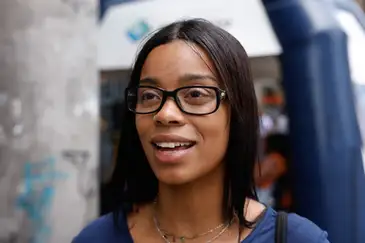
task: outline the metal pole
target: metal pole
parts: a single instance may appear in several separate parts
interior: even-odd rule
[[[28,0],[24,1],[14,0],[0,0],[0,242],[62,243],[70,242],[73,236],[88,222],[98,215],[98,181],[97,177],[99,121],[98,78],[96,60],[97,0]]]

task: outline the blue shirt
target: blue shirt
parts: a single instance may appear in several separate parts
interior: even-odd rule
[[[114,229],[113,218],[111,214],[108,214],[96,220],[89,225],[76,237],[74,239],[72,243],[102,243],[106,242],[111,243],[134,243],[129,232],[128,227],[126,222],[122,222],[121,229],[118,231]],[[322,230],[309,220],[299,216],[296,214],[288,214],[288,226],[287,243],[330,243],[327,239],[327,233]],[[265,213],[261,221],[256,226],[249,236],[244,239],[241,243],[274,243],[275,226],[275,222],[277,214],[272,208],[268,208]]]

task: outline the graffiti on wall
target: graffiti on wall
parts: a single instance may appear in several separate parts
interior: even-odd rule
[[[55,165],[56,161],[53,156],[38,162],[26,162],[24,166],[24,180],[23,187],[20,194],[17,199],[16,206],[25,212],[30,226],[31,226],[29,243],[47,243],[51,233],[51,229],[48,216],[49,214],[55,193],[54,182],[58,180],[62,180],[67,178],[67,173],[58,172]]]
[[[92,167],[88,166],[89,161],[91,161],[91,155],[89,151],[85,150],[73,150],[69,149],[62,152],[62,158],[70,163],[76,168],[77,172],[77,188],[79,193],[81,197],[83,197],[86,203],[86,209],[84,215],[84,223],[90,222],[89,212],[92,212],[95,206],[92,199],[96,198],[98,195],[98,181],[97,168],[93,166]]]
[[[96,196],[97,190],[96,183],[97,185],[97,175],[95,174],[96,170],[88,168],[87,164],[90,160],[90,153],[85,150],[67,150],[63,152],[63,158],[67,161],[74,165],[78,172],[78,190],[81,195],[87,199]]]
[[[59,227],[55,220],[51,215],[58,215],[58,207],[63,204],[56,201],[59,193],[63,194],[70,188],[65,188],[64,185],[72,186],[72,195],[79,197],[83,200],[80,203],[80,211],[82,219],[82,224],[86,224],[96,217],[98,205],[98,170],[93,152],[87,149],[71,149],[67,148],[56,153],[51,153],[51,156],[40,156],[41,160],[29,160],[23,163],[0,163],[0,180],[6,176],[14,178],[21,178],[20,183],[13,185],[11,191],[6,192],[5,197],[15,210],[8,213],[6,207],[0,217],[0,243],[22,242],[35,243],[48,243],[59,233]],[[2,182],[2,189],[10,187]],[[13,173],[6,173],[14,170],[18,171]]]

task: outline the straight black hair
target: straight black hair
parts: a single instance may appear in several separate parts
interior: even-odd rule
[[[138,55],[132,70],[129,87],[138,86],[142,68],[147,57],[152,50],[161,45],[169,43],[175,40],[182,40],[198,46],[207,53],[214,65],[215,71],[220,81],[220,85],[226,90],[231,112],[229,142],[225,157],[224,201],[222,212],[227,221],[237,215],[241,227],[251,227],[254,223],[247,220],[244,214],[246,198],[257,199],[253,177],[254,165],[257,160],[257,149],[259,134],[259,127],[257,103],[250,70],[248,56],[239,41],[226,31],[203,19],[191,19],[173,23],[157,31],[145,42]],[[118,157],[111,185],[114,189],[114,198],[116,209],[113,214],[114,222],[117,227],[121,214],[125,217],[132,211],[135,205],[151,202],[156,198],[158,191],[158,181],[149,165],[138,136],[135,123],[135,115],[125,107],[123,113],[124,118],[121,125],[121,133],[118,151]]]

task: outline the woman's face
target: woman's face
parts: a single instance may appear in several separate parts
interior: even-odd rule
[[[144,151],[152,169],[159,181],[163,183],[176,185],[188,183],[223,170],[222,162],[227,148],[229,136],[229,123],[230,115],[229,108],[226,102],[222,102],[216,112],[208,115],[198,116],[183,113],[172,98],[168,98],[160,111],[152,114],[143,114],[136,115],[136,126]],[[175,41],[156,47],[148,56],[141,71],[140,85],[155,86],[170,91],[186,86],[213,86],[218,87],[217,77],[213,71],[213,65],[208,56],[200,48],[195,45],[181,41]],[[196,98],[196,93],[191,97]]]

